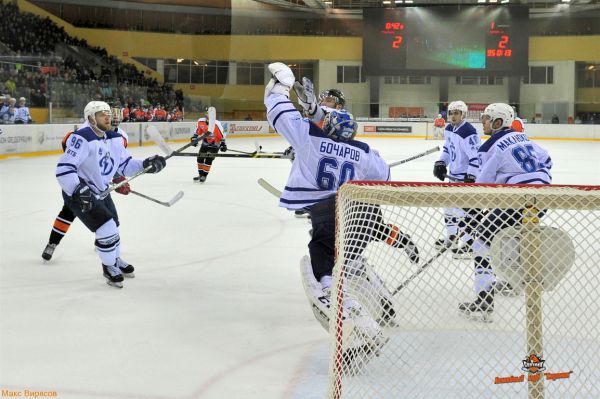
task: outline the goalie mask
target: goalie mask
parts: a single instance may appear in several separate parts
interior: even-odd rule
[[[123,118],[123,109],[118,105],[116,105],[111,107],[111,125],[114,127],[118,127],[121,122],[122,122]]]
[[[358,124],[354,120],[352,115],[346,112],[339,110],[334,110],[326,115],[323,124],[323,130],[326,135],[334,140],[343,141],[350,141],[356,136]]]
[[[339,105],[343,108],[346,102],[344,94],[340,90],[336,89],[329,89],[322,91],[319,95],[319,103],[328,102],[334,102],[334,107]]]
[[[513,109],[510,105],[503,103],[494,103],[487,106],[481,116],[482,121],[484,124],[484,134],[485,132],[485,124],[488,123],[492,134],[506,128],[510,128],[515,118]]]

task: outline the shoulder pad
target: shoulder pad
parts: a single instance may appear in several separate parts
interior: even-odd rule
[[[92,129],[91,127],[84,127],[73,132],[74,135],[76,135],[80,136],[89,142],[92,141],[98,140],[100,139]]]

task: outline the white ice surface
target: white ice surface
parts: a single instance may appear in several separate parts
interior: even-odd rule
[[[132,183],[133,189],[167,202],[180,189],[186,195],[170,209],[135,196],[113,195],[120,216],[123,257],[136,266],[136,276],[120,290],[105,285],[99,259],[93,249],[94,236],[76,220],[49,263],[43,263],[40,256],[55,218],[63,203],[54,175],[57,156],[16,158],[0,161],[0,389],[56,391],[61,398],[262,398],[323,398],[327,375],[326,334],[312,316],[301,286],[298,262],[308,249],[308,220],[294,218],[293,214],[277,207],[277,199],[255,183],[260,176],[282,189],[291,165],[288,160],[218,158],[205,185],[194,184],[195,157],[184,157],[171,159],[161,174],[141,176]],[[540,141],[553,157],[554,184],[600,185],[600,142]],[[366,139],[390,162],[404,159],[443,142],[406,139]],[[436,154],[393,168],[393,180],[434,181],[432,167]],[[288,145],[280,138],[259,139],[264,151],[281,151]],[[230,139],[229,148],[253,151],[256,139]],[[159,151],[154,147],[130,149],[134,157],[144,157]]]

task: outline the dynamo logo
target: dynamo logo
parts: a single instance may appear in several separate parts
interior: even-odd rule
[[[99,164],[101,172],[102,175],[105,176],[109,175],[112,171],[114,167],[114,159],[111,158],[109,152],[107,152],[105,156],[101,158]]]

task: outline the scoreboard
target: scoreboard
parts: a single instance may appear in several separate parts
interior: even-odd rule
[[[526,75],[528,70],[528,8],[524,6],[456,6],[446,6],[363,9],[363,67],[366,75],[470,75]]]

